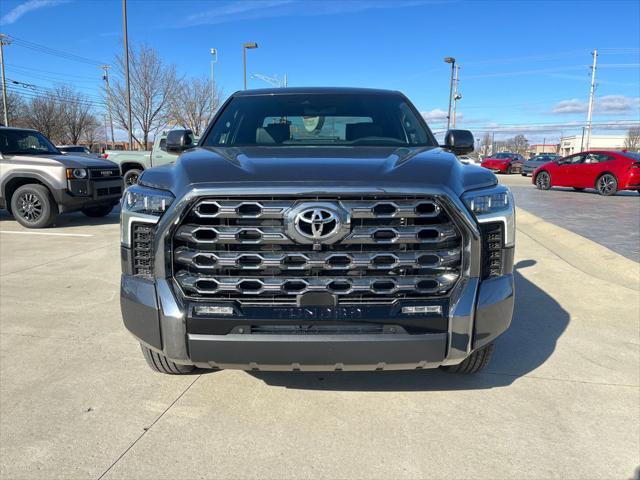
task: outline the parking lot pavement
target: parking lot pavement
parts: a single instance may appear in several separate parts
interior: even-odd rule
[[[520,175],[498,175],[500,182],[510,186],[518,206],[546,220],[583,236],[635,261],[640,263],[640,196],[637,192],[623,191],[612,197],[603,197],[597,194],[595,190],[588,190],[577,192],[570,188],[555,187],[548,191],[537,190],[531,183],[531,177],[524,177]]]
[[[119,262],[117,225],[112,217],[87,227],[82,216],[71,216],[56,228],[41,232],[92,236],[59,236],[0,233],[0,477],[5,478],[311,478],[631,478],[640,461],[640,310],[637,282],[622,286],[595,274],[607,268],[613,277],[620,268],[638,280],[638,264],[608,251],[609,261],[597,253],[606,249],[565,230],[544,228],[540,220],[520,211],[516,276],[517,299],[513,326],[499,339],[496,354],[486,373],[471,377],[445,374],[439,371],[355,373],[251,373],[235,371],[210,372],[180,377],[164,376],[148,370],[137,344],[121,325],[118,300]],[[581,264],[569,261],[571,248],[592,254],[593,262]],[[26,231],[5,216],[1,218],[0,231]]]

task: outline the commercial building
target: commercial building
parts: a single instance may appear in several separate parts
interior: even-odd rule
[[[592,134],[589,144],[589,149],[610,150],[618,150],[624,148],[624,146],[626,135],[596,135]],[[561,137],[559,154],[564,156],[579,152],[586,149],[586,145],[587,139],[586,135],[579,134],[579,135]]]
[[[554,154],[558,153],[559,144],[533,144],[529,146],[529,150],[528,152],[530,156],[533,156],[545,153],[550,153]]]

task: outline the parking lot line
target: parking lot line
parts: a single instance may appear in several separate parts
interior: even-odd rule
[[[0,233],[11,234],[37,235],[59,236],[76,237],[92,237],[95,235],[89,234],[65,233],[34,232],[18,231],[8,231],[0,230]]]

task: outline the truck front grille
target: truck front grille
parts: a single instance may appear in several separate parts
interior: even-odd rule
[[[310,292],[328,292],[336,296],[340,304],[387,303],[402,299],[430,297],[446,295],[458,280],[461,270],[461,238],[459,229],[438,202],[431,198],[400,197],[386,198],[346,197],[338,199],[312,198],[262,198],[258,199],[204,198],[195,203],[176,230],[172,240],[174,278],[186,296],[194,299],[235,300],[245,303],[266,303],[295,304],[297,296]],[[314,246],[291,234],[290,211],[315,202],[327,202],[346,214],[349,221],[343,236],[333,243],[324,243]]]

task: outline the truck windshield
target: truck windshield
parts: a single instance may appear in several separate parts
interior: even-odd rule
[[[50,154],[61,154],[58,150],[45,136],[38,132],[27,130],[22,130],[0,129],[0,152],[4,155],[27,155]]]
[[[203,141],[202,146],[326,146],[330,145],[387,146],[438,146],[432,134],[403,97],[392,94],[356,94],[297,93],[287,94],[244,96],[235,97],[228,104]]]

